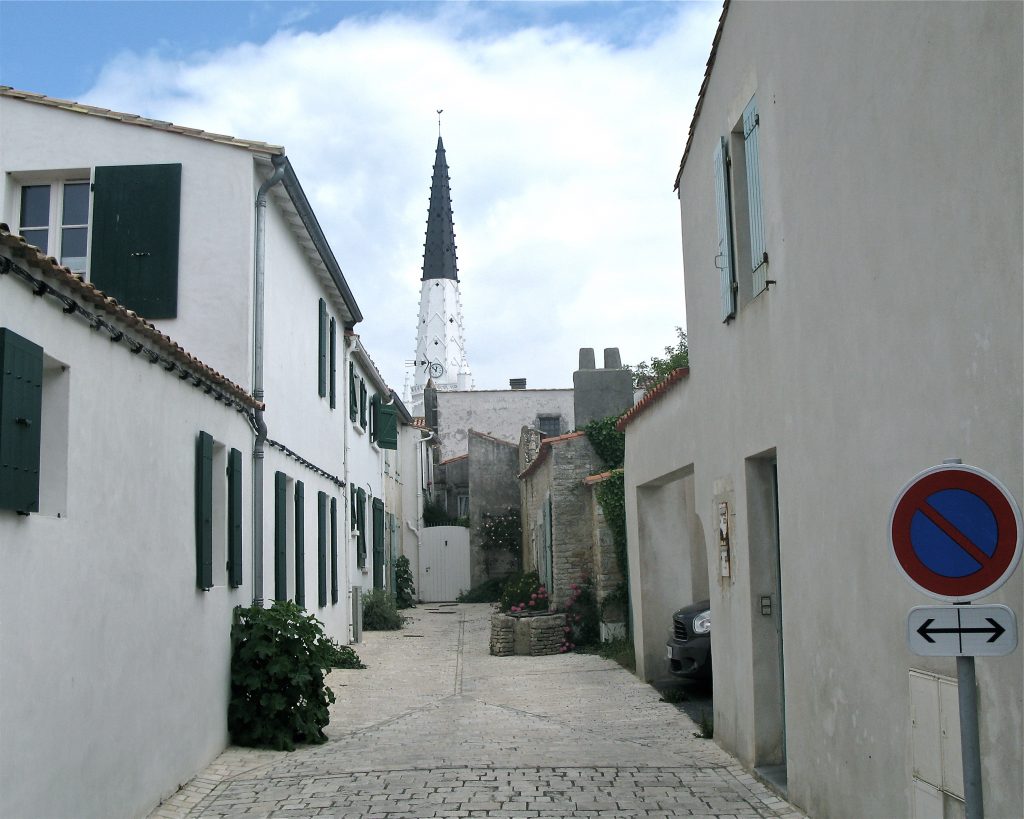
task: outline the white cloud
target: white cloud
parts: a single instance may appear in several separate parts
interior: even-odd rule
[[[489,5],[440,5],[432,16],[390,14],[344,20],[325,34],[281,31],[265,44],[248,44],[182,59],[124,53],[106,67],[85,101],[209,130],[284,144],[366,318],[357,328],[392,387],[400,389],[414,346],[420,267],[436,135],[436,108],[444,108],[443,132],[450,169],[469,360],[478,388],[502,387],[509,377],[527,377],[531,386],[568,386],[579,347],[619,346],[625,362],[638,362],[674,342],[674,327],[685,323],[677,202],[671,189],[719,12],[717,4],[679,5],[675,16],[659,14],[657,30],[616,34],[616,45],[568,22],[510,30],[488,25]]]

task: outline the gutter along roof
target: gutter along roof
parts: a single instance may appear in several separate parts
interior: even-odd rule
[[[177,370],[181,379],[192,377],[196,386],[207,386],[206,393],[215,390],[225,395],[215,395],[216,400],[230,399],[237,407],[249,410],[261,410],[265,407],[247,391],[191,354],[145,319],[122,305],[73,272],[25,241],[20,235],[11,233],[7,225],[0,223],[0,246],[10,254],[12,264],[20,267],[19,261],[29,268],[24,271],[34,279],[37,273],[41,280],[34,292],[38,295],[54,294],[63,304],[63,311],[70,316],[79,313],[97,329],[106,328],[113,342],[125,340],[134,354],[144,352],[151,363],[161,362],[163,369],[169,373]],[[95,312],[105,314],[102,318],[93,315],[78,302],[86,302]],[[0,269],[4,279],[13,275],[4,265]],[[124,334],[129,333],[139,338],[130,338]],[[143,345],[140,340],[144,340],[149,347]]]
[[[364,318],[297,177],[283,146],[232,137],[121,112],[14,89],[8,86],[0,86],[0,96],[59,109],[68,112],[111,120],[124,124],[138,126],[244,149],[253,154],[255,162],[266,169],[265,178],[273,172],[269,159],[273,156],[282,156],[285,160],[285,173],[281,184],[288,197],[276,196],[286,213],[286,218],[306,256],[325,282],[330,281],[336,289],[340,298],[338,305],[343,309],[346,326],[350,328]],[[270,193],[277,191],[276,185]]]

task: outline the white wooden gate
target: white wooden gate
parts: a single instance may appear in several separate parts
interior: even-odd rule
[[[461,526],[436,526],[422,529],[420,560],[420,573],[418,587],[418,598],[425,602],[441,602],[454,601],[460,592],[469,589],[471,584],[469,529]]]

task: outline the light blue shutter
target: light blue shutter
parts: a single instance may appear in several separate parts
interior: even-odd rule
[[[731,209],[729,186],[728,157],[728,147],[727,138],[722,136],[714,154],[715,191],[718,229],[718,252],[715,259],[715,264],[720,274],[721,306],[722,321],[727,321],[735,316],[736,289],[732,250]]]
[[[743,127],[750,230],[751,265],[753,273],[752,290],[754,296],[766,289],[767,271],[767,257],[763,226],[763,213],[759,164],[759,148],[758,144],[759,120],[756,98],[752,98],[743,114]]]

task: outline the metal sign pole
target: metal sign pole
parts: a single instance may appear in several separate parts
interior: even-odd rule
[[[966,819],[984,819],[978,715],[977,691],[974,656],[957,656],[958,695],[963,775]]]

